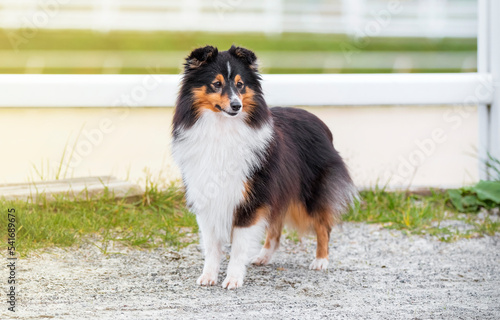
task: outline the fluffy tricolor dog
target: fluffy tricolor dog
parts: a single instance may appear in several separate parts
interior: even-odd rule
[[[203,285],[213,285],[217,283],[223,244],[232,243],[227,275],[221,286],[230,289],[242,287],[247,263],[267,264],[278,247],[284,223],[295,228],[301,233],[314,232],[317,237],[316,259],[310,264],[310,269],[326,269],[328,264],[328,247],[330,232],[333,226],[352,203],[357,193],[344,163],[332,143],[332,134],[326,125],[315,116],[301,109],[276,107],[268,108],[264,99],[254,53],[244,48],[232,46],[228,51],[220,52],[210,45],[193,51],[186,59],[184,74],[173,120],[173,156],[180,168],[185,186],[187,205],[196,215],[202,237],[205,259],[203,271],[196,283]],[[258,255],[251,257],[251,248],[258,244],[267,230],[265,244]]]

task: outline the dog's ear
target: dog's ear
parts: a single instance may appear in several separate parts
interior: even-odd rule
[[[208,63],[214,61],[218,54],[218,49],[212,46],[207,46],[199,48],[192,51],[186,59],[185,68],[186,71],[192,70],[198,68],[205,63]]]
[[[233,45],[228,51],[232,56],[238,59],[255,71],[258,71],[257,58],[255,54],[251,51],[247,49],[240,47],[236,47]]]

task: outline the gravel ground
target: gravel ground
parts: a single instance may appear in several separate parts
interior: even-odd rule
[[[56,249],[18,261],[18,308],[16,313],[7,312],[5,303],[0,312],[1,319],[256,319],[431,319],[500,319],[500,236],[445,243],[421,236],[407,236],[398,231],[387,230],[378,225],[346,223],[342,229],[333,230],[330,247],[330,269],[326,272],[312,271],[307,268],[314,255],[315,243],[311,238],[304,239],[301,244],[282,238],[282,245],[270,265],[262,267],[250,266],[244,287],[231,292],[218,286],[206,288],[197,286],[195,282],[201,271],[203,259],[197,245],[191,245],[177,253],[165,248],[147,251],[125,248],[111,248],[121,253],[104,255],[94,246],[88,245],[70,249]],[[226,275],[222,271],[219,278],[219,285]],[[2,274],[7,275],[7,269],[3,265]],[[223,264],[224,272],[227,260]]]

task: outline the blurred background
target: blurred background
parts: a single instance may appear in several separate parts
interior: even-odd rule
[[[477,0],[260,0],[254,1],[230,0],[0,0],[0,73],[47,74],[179,74],[184,58],[192,49],[209,44],[226,51],[233,43],[253,50],[259,58],[262,73],[445,73],[476,72]],[[35,108],[28,106],[24,108],[0,108],[0,149],[11,156],[1,158],[0,183],[54,178],[61,171],[66,176],[110,175],[141,182],[148,175],[169,181],[179,179],[179,174],[170,157],[170,126],[173,106],[162,108]],[[477,108],[449,106],[423,106],[315,107],[301,106],[320,116],[333,131],[335,144],[347,161],[357,185],[361,187],[388,184],[393,187],[447,187],[473,183],[479,180],[477,153],[478,129]],[[439,141],[433,138],[435,130],[444,133]],[[110,123],[109,130],[101,130],[102,121]]]
[[[194,47],[210,44],[226,49],[232,44],[247,46],[258,52],[263,73],[336,73],[411,72],[449,72],[474,71],[476,67],[476,45],[477,3],[473,0],[274,0],[243,1],[239,0],[36,0],[0,0],[0,27],[5,30],[0,35],[0,73],[146,73],[149,66],[158,66],[162,73],[179,73],[183,57]]]

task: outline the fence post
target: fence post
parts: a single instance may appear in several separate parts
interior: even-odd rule
[[[355,37],[359,31],[367,21],[365,16],[366,10],[366,5],[363,0],[342,0],[342,12],[341,12],[344,29],[344,33],[351,37]]]
[[[489,73],[489,10],[489,0],[478,0],[478,20],[477,43],[477,69],[478,73]],[[485,163],[488,153],[490,150],[489,135],[490,131],[489,126],[489,117],[490,105],[484,104],[478,104],[478,131],[478,139],[479,178],[482,180],[489,180],[489,173]]]
[[[478,33],[477,37],[478,41],[478,72],[491,74],[493,83],[492,85],[493,95],[492,103],[490,105],[482,104],[478,105],[479,131],[479,144],[478,148],[479,166],[479,177],[484,180],[491,179],[493,172],[487,170],[485,163],[488,159],[489,155],[496,159],[500,159],[500,89],[499,85],[500,81],[500,1],[494,0],[478,0]]]
[[[490,143],[490,154],[496,159],[500,160],[500,1],[496,0],[489,0],[490,4],[489,17],[490,32],[489,37],[489,62],[490,72],[492,76],[493,84],[493,101],[490,108],[490,135],[489,139]]]

